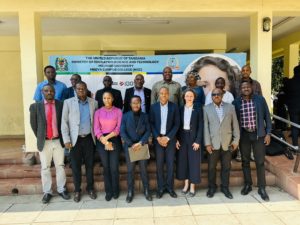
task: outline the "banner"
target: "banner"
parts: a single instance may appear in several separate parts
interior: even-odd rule
[[[103,88],[102,80],[105,75],[111,76],[113,80],[113,88],[121,90],[123,97],[126,89],[132,87],[133,85],[134,75],[141,74],[145,76],[145,82],[144,86],[151,89],[154,83],[162,79],[162,71],[164,67],[168,66],[172,68],[173,72],[173,80],[178,81],[181,85],[185,85],[185,75],[194,68],[196,64],[203,64],[203,59],[210,57],[211,61],[217,61],[212,63],[217,68],[222,68],[225,72],[228,66],[228,71],[234,71],[235,76],[239,73],[240,69],[246,62],[246,53],[230,53],[228,54],[195,54],[173,55],[145,56],[70,56],[59,56],[61,55],[50,56],[50,64],[56,68],[57,74],[57,80],[64,82],[68,86],[70,86],[70,76],[73,74],[78,74],[82,75],[82,80],[86,82],[88,86],[88,89],[94,93],[98,90]],[[200,78],[206,80],[202,77],[200,72]],[[210,75],[212,76],[217,75],[215,73]],[[231,76],[229,72],[227,77]],[[230,78],[225,80],[231,80]]]

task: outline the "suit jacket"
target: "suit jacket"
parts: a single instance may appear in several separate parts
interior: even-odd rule
[[[39,101],[41,102],[34,103],[30,105],[30,121],[31,127],[34,133],[37,138],[37,147],[39,151],[43,150],[46,138],[47,123],[46,118],[45,110],[44,101]],[[56,115],[57,123],[57,127],[60,140],[62,147],[64,147],[64,146],[61,133],[61,120],[63,105],[63,103],[57,100],[55,100]]]
[[[130,105],[131,98],[134,94],[134,87],[126,89],[124,103],[124,107],[123,112],[125,113],[131,110]],[[145,103],[146,113],[149,113],[150,109],[151,99],[151,90],[145,87],[144,88]]]
[[[79,133],[80,115],[78,98],[77,97],[73,97],[64,101],[63,109],[62,113],[61,130],[64,143],[66,143],[71,142],[74,147],[76,143]],[[94,113],[97,108],[97,103],[94,99],[87,97],[88,102],[90,111],[91,127],[91,134],[94,142],[95,144],[95,137],[93,127]]]
[[[193,107],[191,118],[190,121],[190,132],[191,138],[193,141],[193,143],[201,144],[203,133],[203,117],[202,108],[199,109],[195,104]],[[180,108],[180,127],[178,131],[178,139],[180,143],[183,141],[183,136],[182,138],[184,123],[184,106],[183,106],[181,107]]]
[[[203,111],[204,115],[204,138],[205,146],[212,145],[214,149],[218,150],[222,147],[223,150],[228,150],[229,145],[234,144],[238,145],[240,137],[239,125],[238,122],[234,107],[232,104],[226,103],[223,102],[224,112],[224,119],[220,122],[219,118],[215,109],[214,103],[211,103],[205,106]]]
[[[143,146],[144,144],[148,143],[148,140],[151,133],[151,130],[148,118],[148,114],[141,112],[137,125],[135,124],[134,115],[132,111],[128,111],[130,112],[125,113],[122,119],[121,128],[121,136],[127,146],[131,147],[134,143],[141,142]]]
[[[98,102],[98,106],[100,109],[103,105],[104,107],[103,98],[102,100],[103,93],[107,91],[112,93],[114,98],[113,105],[118,108],[122,110],[123,106],[123,102],[121,92],[119,90],[111,88],[104,88],[99,90],[98,90],[95,95],[95,100]]]
[[[272,124],[269,109],[264,97],[260,95],[257,95],[253,94],[252,99],[254,103],[256,111],[256,122],[257,136],[259,137],[263,137],[267,134],[271,134]],[[238,120],[241,126],[240,114],[242,99],[241,97],[237,97],[232,104],[236,107],[235,108]]]
[[[75,95],[74,91],[75,91],[73,87],[72,86],[68,88],[63,91],[63,100],[69,99],[70,98],[75,97]],[[87,96],[90,97],[91,97],[91,91],[87,90]]]
[[[180,118],[178,106],[176,104],[169,101],[168,104],[168,113],[167,118],[166,135],[170,140],[171,141],[175,141],[175,137],[180,125]],[[156,103],[152,104],[150,110],[150,124],[152,132],[153,137],[156,141],[157,137],[160,135],[161,123],[161,118],[160,101]]]

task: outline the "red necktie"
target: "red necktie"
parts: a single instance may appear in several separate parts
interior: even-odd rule
[[[48,106],[47,119],[47,137],[48,139],[52,139],[53,137],[52,121],[52,103],[47,103],[49,107]]]

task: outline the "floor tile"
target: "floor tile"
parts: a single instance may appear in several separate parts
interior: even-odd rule
[[[284,224],[279,218],[275,216],[271,213],[255,213],[251,214],[250,213],[246,214],[235,214],[235,216],[241,224],[246,225],[282,225]]]
[[[48,204],[36,219],[34,222],[55,222],[62,221],[60,222],[69,221],[73,221],[80,209],[82,202],[77,203],[73,202],[61,202],[57,203],[52,203]]]
[[[275,215],[279,218],[287,225],[300,225],[300,211],[295,211],[291,212],[275,212],[274,215]]]
[[[180,216],[185,216],[192,215],[192,212],[185,198],[179,198],[173,199],[175,198],[171,198],[169,199],[156,199],[153,201],[154,217],[161,217]]]
[[[116,210],[117,201],[109,201],[111,202],[104,201],[100,201],[94,200],[96,201],[87,201],[83,203],[74,220],[95,220],[110,219],[114,219]]]
[[[152,202],[144,199],[135,199],[130,203],[125,202],[127,201],[118,201],[116,212],[116,218],[152,218],[153,216],[153,211]]]
[[[198,225],[220,225],[218,224],[227,225],[231,225],[240,224],[238,220],[236,219],[234,215],[201,215],[199,216],[195,216],[195,218],[197,222]]]
[[[178,225],[197,225],[195,218],[192,216],[182,216],[178,217],[174,216],[175,217],[169,217],[155,218],[154,221],[155,225],[163,225],[167,224]]]

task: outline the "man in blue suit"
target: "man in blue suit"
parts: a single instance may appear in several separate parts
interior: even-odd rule
[[[159,102],[155,103],[151,106],[150,113],[150,123],[152,131],[154,144],[156,155],[157,182],[157,198],[161,198],[163,195],[165,190],[169,193],[171,197],[175,198],[178,196],[174,191],[174,163],[175,155],[176,139],[175,137],[180,125],[180,121],[179,110],[176,104],[169,101],[169,89],[163,86],[159,90]],[[164,161],[166,161],[167,170],[166,183],[164,181]]]

